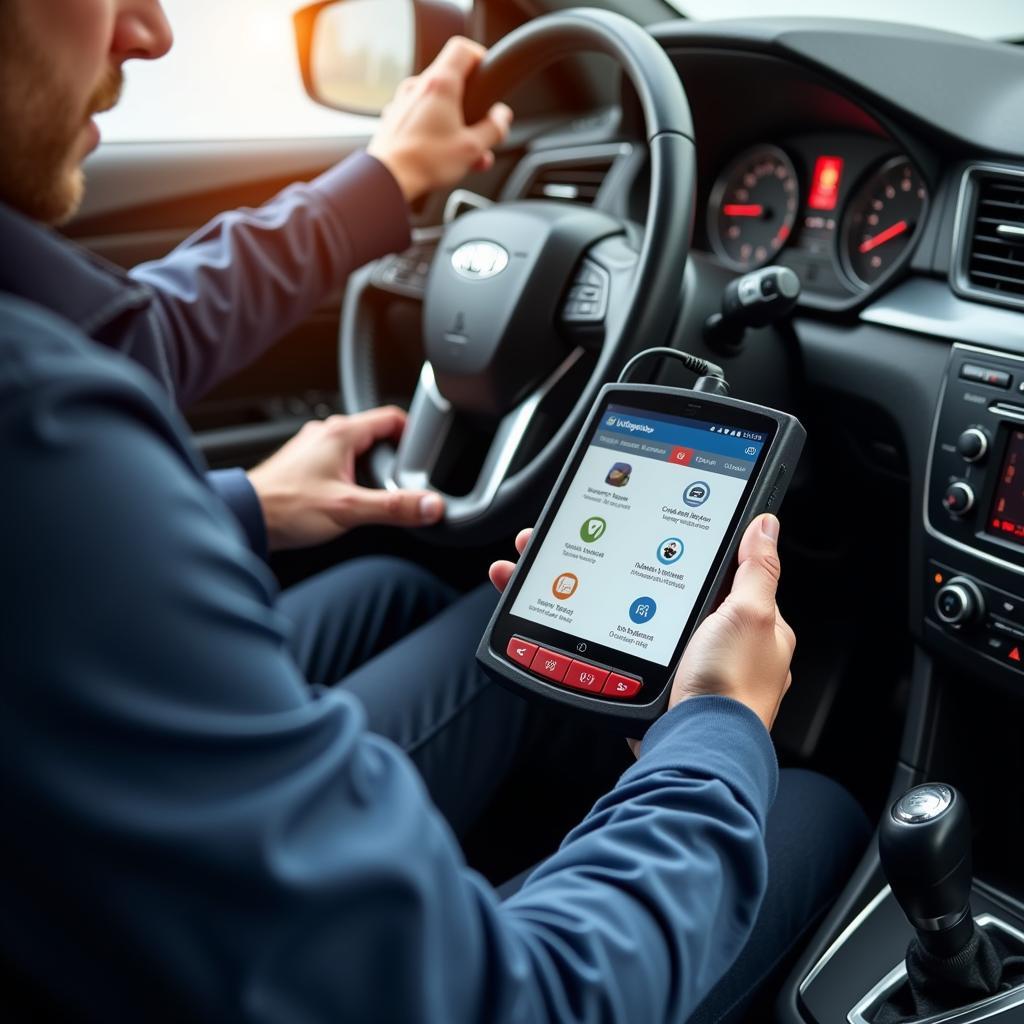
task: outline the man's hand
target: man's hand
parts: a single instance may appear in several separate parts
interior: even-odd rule
[[[739,548],[739,563],[730,594],[720,606],[697,629],[688,644],[676,673],[669,701],[670,708],[691,696],[715,694],[731,697],[750,707],[770,730],[791,680],[790,666],[796,643],[795,633],[783,618],[776,604],[776,592],[781,570],[777,547],[779,520],[770,513],[754,520],[747,529]]]
[[[487,51],[480,44],[461,37],[452,37],[430,66],[419,75],[405,80],[400,84],[393,100],[384,110],[381,123],[366,151],[390,169],[406,199],[410,202],[429,191],[454,185],[471,169],[486,170],[494,163],[493,148],[506,137],[513,115],[508,105],[497,103],[477,124],[466,126],[463,114],[463,95],[466,81]]]
[[[375,443],[384,440],[398,441],[405,424],[406,414],[398,407],[384,407],[349,416],[334,416],[305,424],[280,450],[248,474],[262,506],[271,550],[308,546],[325,542],[356,526],[367,524],[419,526],[435,523],[443,516],[443,501],[438,494],[426,491],[389,491],[364,488],[355,483],[355,460]]]
[[[499,592],[503,592],[510,579],[515,567],[513,562],[505,560],[500,560],[492,563],[489,572],[489,578]],[[516,551],[520,556],[523,552],[532,534],[532,527],[520,531],[515,540]]]
[[[715,694],[731,697],[750,707],[770,730],[791,680],[790,665],[796,642],[795,635],[780,613],[776,603],[776,591],[781,569],[777,548],[779,520],[768,513],[757,518],[749,525],[739,548],[739,564],[730,594],[714,613],[703,622],[690,639],[676,673],[669,701],[669,708],[690,697]],[[488,575],[499,592],[505,589],[515,566],[510,561],[493,562]],[[532,532],[527,529],[519,533],[514,544],[521,555]]]

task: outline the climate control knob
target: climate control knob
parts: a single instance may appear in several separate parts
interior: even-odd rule
[[[958,452],[967,463],[974,463],[982,460],[988,451],[989,441],[987,434],[981,429],[977,427],[971,427],[961,432],[956,445]]]
[[[969,625],[981,619],[985,611],[983,595],[977,585],[966,577],[959,576],[951,579],[938,590],[935,597],[935,613],[943,623],[952,626],[962,626]]]
[[[965,481],[955,481],[947,487],[943,500],[945,507],[951,515],[959,517],[965,515],[973,506],[975,502],[974,490]]]

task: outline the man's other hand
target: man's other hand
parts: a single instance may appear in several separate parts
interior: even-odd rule
[[[731,697],[750,707],[770,730],[791,680],[790,666],[796,643],[795,633],[783,618],[776,603],[776,594],[781,568],[778,552],[779,520],[770,513],[756,518],[746,530],[739,549],[739,563],[730,593],[717,610],[705,619],[689,641],[676,673],[669,701],[669,708],[690,697],[713,694]]]
[[[442,497],[430,491],[393,491],[364,488],[355,483],[355,460],[380,440],[398,441],[405,426],[406,414],[398,407],[383,407],[350,416],[332,416],[325,420],[309,422],[275,454],[248,474],[262,507],[271,550],[309,546],[329,541],[355,526],[370,524],[421,526],[437,523],[444,513]]]
[[[453,186],[471,169],[486,170],[494,163],[493,148],[506,138],[513,114],[510,108],[502,103],[495,104],[480,121],[467,127],[463,113],[463,96],[466,82],[487,51],[480,44],[461,37],[452,37],[430,66],[419,75],[402,81],[390,105],[383,112],[381,122],[367,150],[390,170],[406,198],[410,202],[429,191]]]
[[[512,561],[500,560],[492,563],[489,572],[489,578],[499,592],[504,591],[516,566]],[[518,554],[522,554],[532,534],[532,527],[520,531],[515,540],[515,547]]]
[[[669,701],[669,709],[688,697],[723,694],[749,706],[770,730],[782,700],[791,683],[790,666],[797,638],[782,616],[775,601],[781,567],[777,547],[779,520],[767,513],[754,520],[746,530],[739,549],[739,563],[730,594],[691,636],[675,676]],[[489,577],[499,592],[506,588],[515,565],[509,561],[496,561],[490,568]],[[514,543],[521,555],[533,530],[521,530]]]

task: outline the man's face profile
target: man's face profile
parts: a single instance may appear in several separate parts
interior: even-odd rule
[[[59,224],[72,217],[81,201],[84,189],[83,160],[97,145],[100,137],[91,117],[117,103],[123,81],[122,63],[132,57],[159,57],[170,47],[170,33],[157,0],[4,0],[0,5],[0,127],[6,151],[0,165],[0,199],[23,213],[44,223]]]

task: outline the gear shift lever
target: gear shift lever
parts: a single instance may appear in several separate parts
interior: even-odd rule
[[[965,799],[951,786],[940,783],[928,783],[913,788],[896,801],[884,816],[879,828],[879,849],[882,865],[896,899],[916,932],[921,946],[935,957],[949,958],[964,949],[973,937],[975,926],[970,908],[970,895],[972,879],[970,814]]]
[[[932,1018],[936,1014],[947,1013],[1021,983],[1024,972],[1024,956],[998,936],[976,926],[970,908],[972,878],[970,817],[966,801],[951,785],[930,783],[912,788],[893,804],[879,825],[879,853],[894,896],[916,933],[906,956],[907,982],[890,992],[871,1017],[873,1024],[898,1024]]]

